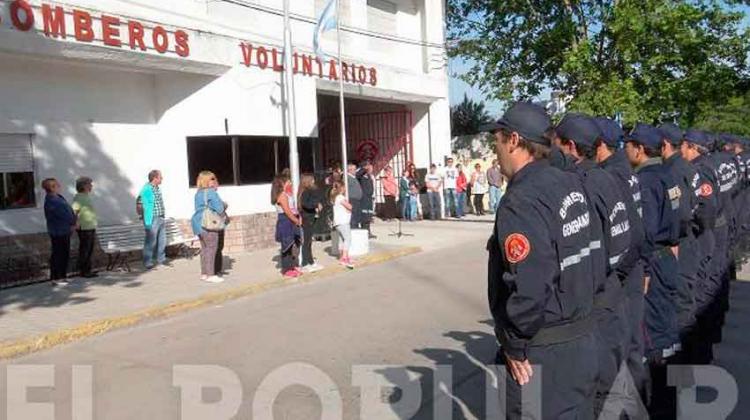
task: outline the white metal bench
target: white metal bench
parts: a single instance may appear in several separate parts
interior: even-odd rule
[[[108,258],[106,270],[111,271],[121,267],[127,271],[131,271],[126,253],[142,250],[144,245],[145,233],[143,223],[133,223],[125,225],[101,226],[97,228],[97,235],[101,248]],[[188,257],[192,256],[190,252],[192,243],[198,238],[194,236],[190,237],[184,235],[180,227],[174,219],[170,218],[165,220],[166,240],[166,246],[179,246],[180,252],[184,257]]]

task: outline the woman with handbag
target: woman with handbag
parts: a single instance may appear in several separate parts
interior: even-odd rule
[[[214,173],[207,171],[201,171],[196,182],[197,188],[195,199],[195,212],[191,220],[193,232],[199,237],[201,245],[201,280],[212,283],[220,283],[225,280],[221,277],[221,263],[223,243],[223,232],[227,224],[226,209],[227,205],[222,201],[217,192],[218,182]]]

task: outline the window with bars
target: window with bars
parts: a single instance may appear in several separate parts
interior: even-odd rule
[[[36,207],[34,172],[34,166],[32,142],[32,134],[0,134],[0,210]]]
[[[214,172],[222,185],[254,185],[271,183],[275,175],[289,167],[289,145],[288,138],[284,137],[250,136],[202,136],[202,137],[187,137],[188,161],[188,173],[190,186],[195,187],[198,174],[202,171],[207,170]],[[298,150],[301,172],[314,172],[314,138],[298,138]]]

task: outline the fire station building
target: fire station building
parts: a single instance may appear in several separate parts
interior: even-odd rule
[[[86,175],[94,180],[94,199],[101,226],[136,222],[135,200],[151,169],[161,169],[164,179],[162,186],[167,216],[184,221],[192,216],[195,177],[200,170],[212,170],[218,175],[233,221],[226,248],[230,252],[273,246],[274,210],[270,203],[270,183],[274,174],[288,166],[288,143],[283,80],[283,0],[0,0],[0,258],[7,261],[16,253],[47,253],[41,179],[55,177],[63,184],[65,198],[73,199],[75,178]],[[444,13],[442,0],[341,0],[342,73],[336,61],[336,30],[324,34],[323,48],[331,57],[317,57],[313,51],[313,33],[325,0],[295,0],[291,2],[296,121],[302,171],[320,173],[340,158],[338,79],[344,78],[349,158],[374,160],[377,172],[389,164],[397,171],[412,161],[421,169],[450,155],[450,134],[447,66],[444,45]]]

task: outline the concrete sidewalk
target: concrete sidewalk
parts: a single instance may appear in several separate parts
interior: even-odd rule
[[[211,284],[199,281],[199,258],[172,260],[172,267],[163,267],[147,272],[137,269],[130,273],[118,272],[102,272],[97,279],[74,279],[69,286],[55,287],[45,283],[0,291],[0,359],[44,349],[150,320],[172,315],[195,308],[255,294],[296,283],[302,283],[340,274],[344,275],[345,269],[337,264],[335,259],[327,254],[331,242],[319,243],[314,244],[314,255],[326,269],[318,273],[305,275],[299,280],[284,280],[277,269],[278,249],[271,249],[245,254],[225,256],[226,281],[221,284]],[[482,223],[444,222],[423,221],[402,224],[402,232],[415,235],[398,237],[394,235],[398,230],[398,222],[380,222],[373,225],[373,231],[379,238],[372,240],[370,254],[359,259],[359,266],[370,265],[424,250],[429,251],[462,243],[484,253],[484,241],[491,231],[491,225]]]

